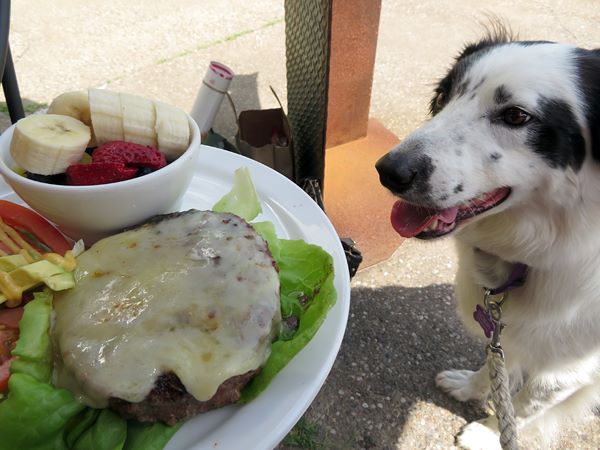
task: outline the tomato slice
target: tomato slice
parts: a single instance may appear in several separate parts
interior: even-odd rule
[[[23,314],[23,307],[9,308],[0,308],[0,325],[4,325],[5,327],[14,329],[18,329],[19,323]]]
[[[8,328],[18,329],[19,323],[22,317],[23,313],[23,307],[17,307],[15,308],[0,308],[0,324]]]
[[[15,346],[19,336],[19,329],[14,329],[4,328],[0,330],[0,364],[2,364],[6,359],[10,359],[11,353]]]
[[[10,375],[10,367],[11,363],[14,358],[11,358],[0,365],[0,393],[4,393],[7,390],[8,386],[8,382]]]
[[[10,309],[0,309],[0,393],[6,392],[8,384],[8,379],[10,375],[10,367],[11,361],[15,358],[10,355],[14,348],[19,336],[18,322],[21,318],[23,311],[23,307]]]
[[[61,255],[65,255],[66,251],[71,249],[71,246],[65,237],[51,224],[44,218],[35,212],[27,208],[5,200],[0,200],[0,216],[5,222],[19,231],[27,241],[31,240],[27,234],[31,235],[39,240],[52,251]],[[40,247],[41,252],[48,251]],[[35,246],[33,242],[30,243]]]

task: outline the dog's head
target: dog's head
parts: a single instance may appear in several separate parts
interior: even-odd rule
[[[396,204],[392,213],[392,222],[397,231],[405,237],[433,238],[444,235],[502,212],[534,207],[543,203],[553,204],[558,208],[583,201],[582,187],[584,178],[590,179],[594,172],[597,193],[600,197],[600,51],[591,51],[549,42],[519,42],[504,38],[487,38],[464,49],[448,73],[437,85],[431,104],[432,118],[381,159],[376,165],[382,184],[404,200]]]

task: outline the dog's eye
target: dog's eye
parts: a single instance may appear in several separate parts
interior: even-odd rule
[[[523,125],[528,122],[531,118],[530,114],[518,107],[511,107],[507,109],[502,113],[502,119],[506,124],[514,126],[518,126]]]
[[[435,98],[434,103],[436,109],[440,109],[443,107],[446,97],[444,92],[438,92]]]

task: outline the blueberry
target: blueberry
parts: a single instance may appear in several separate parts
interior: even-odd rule
[[[36,181],[51,184],[62,185],[66,184],[66,174],[62,173],[53,175],[45,175],[37,174],[29,172],[25,172],[25,176],[30,179]]]
[[[140,167],[137,172],[136,176],[138,177],[152,173],[155,170],[148,167]]]
[[[86,148],[85,152],[89,155],[92,156],[93,153],[96,148],[97,147],[88,147],[90,148]]]

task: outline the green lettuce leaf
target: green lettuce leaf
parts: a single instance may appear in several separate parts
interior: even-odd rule
[[[251,223],[256,232],[267,242],[269,250],[276,261],[279,259],[280,255],[281,247],[280,240],[277,236],[274,224],[265,220],[264,222],[259,222]]]
[[[122,450],[127,434],[127,422],[117,414],[108,409],[102,409],[93,425],[85,430],[77,440],[72,448],[75,450]]]
[[[306,243],[300,240],[279,240],[278,245],[280,250],[279,257],[275,259],[279,267],[279,273],[281,284],[282,317],[296,316],[298,320],[298,328],[289,336],[281,336],[271,345],[271,354],[260,374],[252,380],[242,391],[241,402],[245,403],[255,398],[264,391],[272,380],[299,351],[303,349],[316,333],[323,322],[330,308],[336,303],[336,292],[333,284],[334,276],[332,257],[320,247]]]
[[[64,431],[69,421],[85,409],[85,405],[79,404],[67,390],[57,389],[48,384],[37,380],[27,373],[13,373],[9,380],[9,394],[6,400],[0,403],[0,450],[26,449],[33,450],[59,450],[68,449],[63,436]]]
[[[233,186],[231,191],[227,194],[213,206],[212,210],[216,212],[228,212],[237,215],[249,222],[255,219],[262,211],[260,204],[249,170],[245,167],[241,167],[235,171],[233,181]]]
[[[84,408],[84,410],[75,418],[68,423],[65,430],[65,442],[68,449],[73,448],[78,440],[88,429],[94,425],[100,414],[101,410],[90,408]]]
[[[11,365],[11,376],[9,380],[9,393],[6,400],[0,402],[0,450],[27,449],[38,449],[59,450],[68,448],[63,438],[63,431],[70,420],[86,408],[76,401],[68,391],[52,387],[49,383],[52,368],[50,340],[48,333],[50,322],[52,295],[49,291],[34,293],[34,300],[25,306],[23,316],[20,322],[20,337],[12,354],[18,357]]]
[[[128,427],[127,439],[122,450],[162,450],[170,439],[183,424],[182,422],[173,426],[169,426],[162,423],[141,423],[134,421],[129,421]]]
[[[52,370],[52,358],[49,335],[48,333],[50,324],[49,319],[52,308],[52,295],[49,290],[34,293],[34,300],[28,303],[24,308],[24,313],[20,323],[20,335],[12,354],[18,358],[11,363],[11,373],[26,373],[32,376],[36,381],[49,382]]]

